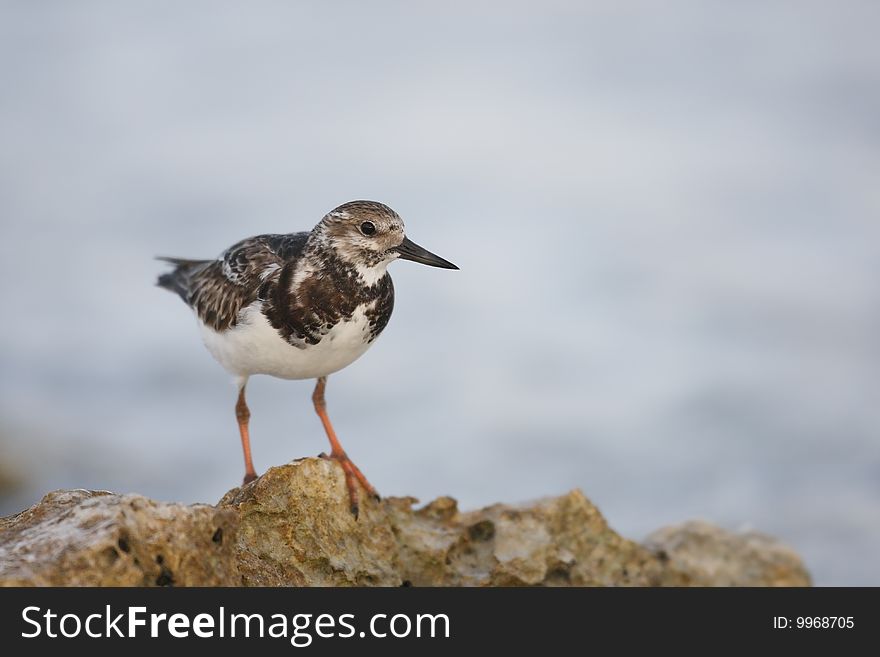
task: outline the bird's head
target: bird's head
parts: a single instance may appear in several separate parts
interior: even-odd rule
[[[379,202],[359,200],[343,204],[326,214],[315,230],[326,245],[333,249],[341,259],[355,266],[362,278],[371,281],[384,274],[386,266],[396,258],[406,259],[432,266],[449,269],[459,269],[455,265],[417,245],[405,236],[403,221],[393,209]]]

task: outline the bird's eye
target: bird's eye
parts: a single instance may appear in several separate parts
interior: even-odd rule
[[[363,222],[360,226],[360,230],[364,235],[369,236],[375,234],[376,230],[375,226],[372,222],[366,221],[368,222]]]

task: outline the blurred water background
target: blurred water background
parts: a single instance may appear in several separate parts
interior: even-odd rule
[[[736,529],[752,527],[778,535],[801,552],[819,584],[880,584],[880,218],[880,4],[873,2],[600,2],[254,2],[0,2],[0,287],[4,309],[0,332],[0,513],[13,513],[55,487],[85,487],[137,492],[164,500],[215,501],[243,476],[231,380],[201,346],[193,318],[177,298],[153,286],[160,254],[209,258],[248,234],[306,230],[335,205],[358,197],[384,201],[403,214],[410,238],[462,266],[457,273],[402,262],[391,265],[398,296],[394,319],[370,353],[328,383],[329,408],[345,447],[383,494],[454,495],[464,507],[534,498],[581,486],[620,532],[637,539],[659,526],[699,517]],[[311,383],[254,378],[249,389],[257,469],[327,449],[310,404]]]

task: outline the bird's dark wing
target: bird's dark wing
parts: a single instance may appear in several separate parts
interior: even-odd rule
[[[190,260],[171,258],[159,258],[175,266],[174,270],[159,276],[158,285],[175,292],[191,307],[195,310],[203,322],[218,332],[236,326],[242,310],[259,298],[276,282],[282,267],[302,255],[309,233],[282,234],[261,235],[243,240],[229,248],[217,260]]]

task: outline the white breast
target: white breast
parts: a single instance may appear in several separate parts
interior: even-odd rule
[[[369,322],[365,314],[368,305],[363,304],[357,307],[350,320],[338,323],[315,345],[307,345],[303,348],[295,347],[282,338],[261,312],[261,302],[257,301],[245,309],[240,320],[234,328],[219,332],[200,323],[204,343],[216,360],[228,371],[237,376],[249,376],[255,374],[266,374],[285,379],[306,379],[329,375],[349,365],[369,348]]]

